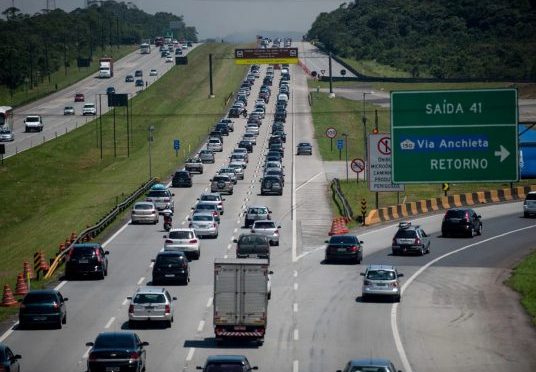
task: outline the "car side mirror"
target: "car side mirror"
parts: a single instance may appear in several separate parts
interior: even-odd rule
[[[154,259],[149,260],[152,262],[153,262],[157,261]]]
[[[402,273],[398,273],[397,275],[398,277],[402,277],[405,275]]]
[[[227,199],[223,198],[222,197],[222,201],[225,201]]]
[[[131,300],[132,300],[132,296],[127,296],[126,299]]]
[[[201,366],[196,366],[197,371],[198,370],[202,370],[204,368]]]
[[[89,347],[95,346],[94,345],[94,343],[92,342],[87,342],[85,345]]]
[[[279,226],[276,227],[279,229],[281,229],[282,228],[280,224]]]
[[[172,193],[172,196],[175,196],[175,193]]]
[[[365,276],[365,273],[360,273],[360,276]]]
[[[238,240],[237,239],[233,239],[233,243],[238,243]]]
[[[145,342],[141,342],[140,345],[140,346],[144,347],[142,346],[149,346],[149,342],[143,341]]]
[[[275,273],[272,271],[267,272],[271,275]]]
[[[210,179],[209,181],[212,182],[214,180]]]
[[[22,356],[19,354],[17,354],[13,356],[13,360],[17,360],[22,359]]]
[[[63,298],[63,301],[66,302],[70,299],[68,298]]]
[[[477,215],[477,216],[479,219],[482,218],[481,215]]]
[[[192,207],[191,206],[191,210],[194,210],[196,208]]]
[[[188,221],[192,221],[192,220],[189,216]]]
[[[176,301],[177,299],[177,297],[172,297],[172,300]]]
[[[361,244],[365,244],[363,243],[365,242],[360,240],[359,243]]]
[[[258,370],[258,366],[254,366],[250,369],[253,370]]]
[[[168,236],[167,235],[163,235],[163,238],[166,239],[167,239]]]
[[[329,240],[325,240],[324,243],[329,244]]]

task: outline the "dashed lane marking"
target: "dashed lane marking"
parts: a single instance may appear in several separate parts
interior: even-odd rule
[[[188,362],[192,360],[195,350],[195,348],[190,348],[186,358],[186,362],[187,360]]]
[[[145,279],[145,277],[141,277],[137,283],[137,285],[141,285]]]
[[[109,321],[106,324],[104,328],[106,329],[110,328],[111,324],[112,325],[116,318],[115,317],[111,317]]]

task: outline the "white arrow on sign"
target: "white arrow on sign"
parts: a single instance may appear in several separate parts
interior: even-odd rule
[[[500,146],[500,150],[496,151],[495,151],[494,155],[500,157],[500,162],[503,162],[510,154],[510,152],[505,148],[501,145]]]

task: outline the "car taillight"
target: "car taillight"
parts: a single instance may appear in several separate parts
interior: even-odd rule
[[[96,251],[96,256],[98,263],[102,263],[102,258],[99,250]]]
[[[148,197],[144,200],[149,202],[152,201],[151,198]]]
[[[187,261],[186,263],[185,261],[182,265],[182,268],[185,269],[188,267]]]
[[[347,250],[347,251],[351,252],[355,252],[358,251],[358,247],[356,246],[350,246],[352,247],[348,247]]]
[[[189,241],[190,244],[194,244],[198,242],[198,240],[197,239],[193,239]]]
[[[170,314],[171,311],[170,306],[171,305],[167,304],[165,306],[165,312],[166,314]]]
[[[73,253],[73,249],[70,249],[67,255],[66,260],[69,261],[71,260]]]
[[[58,308],[59,310],[59,304],[55,302],[53,302],[53,308],[57,310]]]
[[[173,240],[167,239],[165,241],[166,244],[173,244]]]
[[[217,223],[213,223],[212,227],[216,228],[217,227]]]
[[[27,306],[23,303],[20,304],[20,309],[25,309],[26,307]]]
[[[95,361],[97,359],[94,353],[90,353],[88,357],[88,360],[91,361]]]
[[[277,230],[275,230],[274,233],[275,235],[279,235],[279,231]]]
[[[390,283],[389,286],[393,288],[394,288],[398,287],[398,283],[396,282],[392,282],[394,283]]]
[[[420,239],[418,238],[415,239],[415,244],[418,245],[420,245],[422,243]]]
[[[139,353],[135,352],[131,352],[129,358],[129,362],[133,361],[137,361],[140,357]]]
[[[219,214],[215,211],[214,211],[211,213],[215,216],[216,216]]]
[[[130,304],[129,307],[128,311],[129,313],[133,313],[134,311],[134,305]]]
[[[364,280],[364,285],[371,285],[372,283],[368,280]]]
[[[393,237],[392,244],[392,245],[396,245],[397,244],[397,240],[394,238]]]
[[[466,212],[464,219],[465,222],[469,222],[470,221],[470,217],[468,212]]]

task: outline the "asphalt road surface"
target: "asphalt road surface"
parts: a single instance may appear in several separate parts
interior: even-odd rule
[[[298,46],[298,54],[300,59],[311,72],[316,71],[319,76],[329,76],[329,55],[323,52],[309,42],[296,42],[292,44]],[[355,77],[355,75],[348,70],[334,59],[332,59],[332,77]],[[345,70],[345,75],[341,74],[341,70]]]
[[[153,46],[151,54],[140,54],[139,49],[119,60],[114,62],[114,77],[109,79],[98,79],[96,73],[64,89],[24,106],[14,110],[14,132],[15,138],[14,142],[5,143],[6,153],[4,157],[8,157],[62,135],[96,119],[100,113],[104,114],[108,111],[106,91],[107,87],[114,87],[117,93],[126,93],[131,98],[146,87],[135,87],[134,82],[125,83],[125,75],[134,75],[135,70],[143,70],[143,75],[142,79],[150,85],[173,67],[175,63],[166,63],[164,58],[161,58],[158,48]],[[43,132],[25,133],[24,119],[28,115],[42,115],[44,126]],[[82,116],[82,108],[85,103],[95,103],[97,107],[97,116]],[[75,115],[64,116],[63,111],[67,105],[75,107]],[[74,102],[75,93],[81,93],[85,95],[85,102]],[[158,71],[158,76],[149,76],[149,71],[154,68]],[[199,44],[195,44],[183,52],[184,56]]]
[[[282,196],[259,196],[259,184],[274,104],[272,99],[243,180],[238,182],[233,195],[226,197],[219,238],[202,240],[201,259],[191,262],[191,282],[186,286],[167,286],[173,296],[178,297],[173,326],[165,329],[149,325],[135,331],[150,344],[147,348],[148,371],[193,371],[211,354],[243,354],[262,371],[322,372],[340,370],[350,358],[388,357],[403,371],[536,371],[536,334],[519,305],[517,296],[503,286],[502,281],[513,263],[534,248],[536,220],[521,218],[521,204],[515,203],[477,208],[484,222],[483,235],[475,238],[444,239],[439,236],[441,215],[426,216],[416,220],[432,238],[431,253],[421,257],[390,257],[390,244],[397,227],[393,224],[358,230],[359,238],[365,241],[364,260],[361,265],[325,264],[323,260],[323,243],[330,228],[330,217],[327,178],[315,147],[312,156],[294,156],[296,142],[305,138],[314,143],[307,101],[307,89],[305,77],[300,67],[292,66],[291,98],[286,126],[287,138],[285,155],[286,185]],[[128,329],[127,299],[139,285],[151,284],[151,260],[163,246],[163,233],[161,221],[157,226],[125,225],[104,244],[110,252],[109,276],[104,280],[86,280],[62,281],[58,286],[68,301],[68,321],[62,330],[19,330],[15,325],[0,338],[24,358],[21,363],[24,371],[85,371],[88,348],[84,345],[102,331]],[[272,218],[281,225],[279,246],[272,249],[271,268],[274,272],[266,338],[263,346],[239,342],[217,347],[213,337],[212,317],[213,263],[215,257],[234,257],[233,239],[244,231],[242,213],[246,205],[263,204],[273,211]],[[405,275],[403,279],[404,292],[400,305],[381,301],[363,303],[360,299],[362,279],[358,274],[370,263],[396,264]],[[235,132],[224,138],[224,152],[217,154],[215,165],[206,165],[204,175],[195,175],[193,188],[174,189],[176,206],[174,226],[185,226],[192,205],[201,192],[208,190],[210,177],[223,165],[244,130],[245,119],[235,119]],[[249,112],[260,85],[257,80],[249,100]]]

